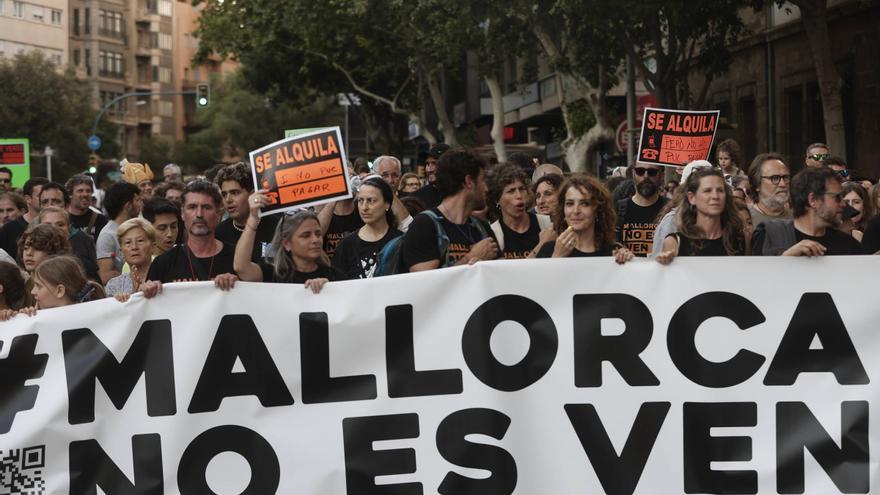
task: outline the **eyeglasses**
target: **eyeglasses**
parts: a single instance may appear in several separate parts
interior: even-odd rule
[[[785,175],[781,175],[761,176],[761,178],[769,180],[773,185],[778,185],[782,181],[790,184],[791,176],[787,174]]]
[[[643,176],[647,173],[649,177],[655,177],[659,174],[660,170],[653,168],[650,169],[641,167],[637,167],[633,169],[634,173],[638,176]]]
[[[816,153],[811,155],[809,155],[806,157],[815,161],[821,161],[829,157],[830,157],[830,153]]]

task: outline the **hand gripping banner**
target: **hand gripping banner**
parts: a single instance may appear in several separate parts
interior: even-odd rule
[[[46,311],[0,323],[0,493],[57,494],[337,494],[404,493],[478,494],[877,493],[877,394],[880,313],[869,274],[880,272],[880,257],[852,257],[831,259],[679,258],[670,267],[640,259],[619,267],[610,258],[489,262],[431,272],[328,284],[317,296],[299,285],[240,284],[226,293],[207,283],[173,284],[152,301],[136,296],[124,304],[111,299]]]

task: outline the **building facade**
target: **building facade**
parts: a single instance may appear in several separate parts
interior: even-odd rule
[[[0,58],[10,58],[21,52],[37,50],[42,52],[61,68],[68,63],[68,0],[30,0],[26,1],[12,0],[0,0]]]

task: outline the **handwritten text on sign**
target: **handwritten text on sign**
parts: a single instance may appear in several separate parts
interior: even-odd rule
[[[267,189],[272,204],[262,210],[262,215],[270,214],[295,208],[314,205],[351,197],[345,163],[345,156],[338,128],[328,128],[302,134],[273,143],[250,153],[252,170],[256,189]]]
[[[698,112],[645,108],[638,159],[639,162],[661,165],[671,165],[682,166],[691,161],[708,159],[717,127],[719,111]]]

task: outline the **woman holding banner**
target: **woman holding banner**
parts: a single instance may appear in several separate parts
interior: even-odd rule
[[[304,284],[305,288],[317,294],[328,281],[343,280],[344,276],[330,266],[323,250],[323,237],[317,215],[307,210],[295,210],[284,213],[282,220],[278,222],[272,242],[271,250],[273,261],[272,265],[258,264],[251,261],[252,249],[260,219],[259,212],[261,208],[270,204],[269,199],[264,190],[260,190],[249,196],[250,215],[235,248],[234,269],[242,281]]]
[[[142,218],[132,218],[119,225],[116,235],[125,261],[130,268],[129,272],[110,279],[106,285],[107,295],[124,302],[129,298],[130,294],[136,291],[145,280],[152,262],[156,236],[155,230],[149,222]]]
[[[677,256],[733,256],[746,254],[746,246],[742,222],[736,211],[732,195],[721,171],[714,168],[699,168],[692,171],[684,185],[686,197],[676,213],[677,233],[669,234],[663,241],[661,252],[656,256],[656,260],[662,264],[668,264]]]
[[[355,202],[364,226],[346,236],[339,244],[333,255],[332,266],[347,279],[357,279],[372,278],[376,266],[378,254],[387,243],[403,233],[397,229],[398,221],[392,209],[394,193],[391,187],[381,177],[373,175],[366,178],[358,188]]]
[[[557,239],[544,244],[537,254],[537,258],[549,258],[613,256],[618,264],[622,264],[632,259],[634,254],[626,248],[615,243],[616,212],[610,193],[604,185],[596,178],[585,174],[573,174],[564,182],[559,190],[558,205],[553,223],[558,234]]]
[[[486,203],[490,206],[488,214],[500,251],[499,256],[506,259],[534,258],[542,246],[547,242],[557,238],[549,216],[530,212],[528,211],[531,195],[529,175],[517,165],[505,163],[494,165],[486,174],[486,181],[488,188],[486,195]]]

